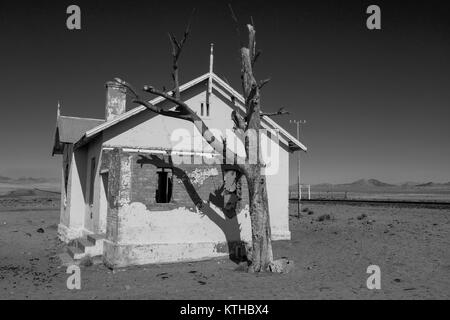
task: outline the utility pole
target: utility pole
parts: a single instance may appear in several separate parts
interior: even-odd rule
[[[301,213],[301,194],[302,196],[301,187],[301,183],[300,164],[300,157],[301,149],[298,153],[298,163],[297,167],[298,179],[298,217],[300,217]],[[300,141],[300,125],[302,124],[306,124],[306,120],[290,120],[291,125],[292,123],[296,124],[297,128],[297,140]]]

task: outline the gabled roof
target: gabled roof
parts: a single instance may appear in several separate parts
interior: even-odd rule
[[[73,144],[79,140],[85,133],[91,129],[96,127],[105,122],[105,120],[73,117],[63,116],[58,115],[57,119],[55,136],[53,150],[53,154],[61,154],[63,150],[63,146],[62,145],[66,143]]]
[[[204,81],[208,80],[211,75],[214,87],[217,88],[218,85],[227,91],[229,95],[235,97],[241,110],[245,113],[245,100],[242,95],[233,89],[233,88],[214,73],[207,73],[181,86],[180,87],[180,93]],[[89,140],[105,130],[135,115],[147,110],[147,108],[141,105],[125,113],[110,121],[101,123],[97,126],[87,130],[84,135],[82,135],[76,145],[82,145],[88,142]],[[262,126],[278,130],[287,140],[291,150],[300,150],[307,151],[307,148],[299,141],[277,123],[269,117],[263,116]],[[158,97],[149,102],[153,104],[158,104],[166,99],[162,97]]]
[[[100,125],[105,122],[105,120],[97,119],[81,118],[64,116],[60,116],[57,121],[57,127],[60,133],[60,141],[64,143],[74,143],[80,139],[87,131]]]

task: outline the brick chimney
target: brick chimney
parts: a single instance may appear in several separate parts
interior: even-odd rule
[[[107,90],[106,95],[105,117],[106,121],[110,121],[116,118],[122,114],[126,112],[126,89],[114,82],[107,82],[106,85]]]

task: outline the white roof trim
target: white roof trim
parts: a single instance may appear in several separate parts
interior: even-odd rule
[[[73,116],[67,116],[61,115],[57,117],[60,118],[67,118],[74,119],[87,120],[104,121],[105,121],[104,119],[92,118],[77,117]]]
[[[245,112],[244,104],[245,106],[245,101],[242,95],[235,90],[218,76],[214,73],[206,73],[188,82],[180,87],[180,92],[190,88],[195,85],[207,79],[212,75],[212,79],[231,93],[242,104],[238,104],[241,110]],[[86,132],[84,136],[80,140],[92,137],[106,129],[147,109],[147,108],[143,106],[139,106],[134,108],[112,120],[104,123]],[[307,151],[307,148],[287,131],[269,117],[263,115],[263,120],[269,124],[274,128],[278,130],[297,146],[304,151]],[[150,101],[150,103],[155,104],[162,102],[166,98],[158,97]]]

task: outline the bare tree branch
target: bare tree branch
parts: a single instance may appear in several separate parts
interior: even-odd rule
[[[246,125],[245,120],[235,109],[234,111],[232,111],[231,117],[237,129],[245,130]]]
[[[148,102],[140,100],[135,99],[131,102],[136,103],[142,105],[149,109],[151,111],[161,115],[179,119],[187,120],[188,121],[192,121],[192,119],[187,115],[176,111],[166,110],[160,107],[158,107]]]
[[[258,59],[262,53],[262,51],[261,50],[257,50],[253,58],[252,63],[252,65],[253,67],[256,63]]]
[[[173,60],[172,71],[172,77],[174,84],[174,95],[176,99],[180,99],[179,80],[179,73],[178,62],[184,46],[187,40],[190,33],[191,27],[192,19],[195,13],[195,8],[194,8],[189,19],[188,23],[183,36],[183,38],[180,43],[173,34],[169,33],[169,39],[171,43],[172,47],[172,56]]]
[[[240,32],[239,23],[237,16],[236,16],[232,7],[230,3],[228,5],[230,10],[231,16],[234,22],[237,35],[239,43],[239,46],[242,47],[243,45],[243,44]]]
[[[173,66],[178,62],[180,50],[180,46],[175,36],[170,33],[168,33],[170,44],[171,42],[172,50]],[[172,72],[172,78],[174,78],[174,74]]]
[[[266,79],[265,79],[259,82],[258,87],[260,90],[269,82],[270,82],[270,80],[272,79],[268,78]]]
[[[183,38],[181,42],[180,47],[182,48],[187,40],[188,37],[190,33],[192,21],[194,15],[196,11],[195,7],[191,13]]]
[[[140,98],[136,91],[132,86],[132,85],[124,81],[119,78],[114,78],[114,81],[125,88],[128,91],[126,92],[131,92],[134,98],[136,99],[140,99]]]
[[[169,32],[168,34],[169,40],[171,43],[173,47],[173,49],[172,54],[175,55],[180,48],[180,44],[178,42],[176,38],[173,34]]]
[[[270,117],[274,116],[278,116],[288,114],[290,113],[282,107],[283,108],[280,108],[277,112],[273,113],[266,113],[262,112],[260,113],[261,117],[266,116]]]
[[[172,102],[178,106],[183,110],[190,113],[194,113],[184,102],[171,95],[168,93],[159,90],[151,86],[145,85],[143,89],[144,91],[164,98]]]

